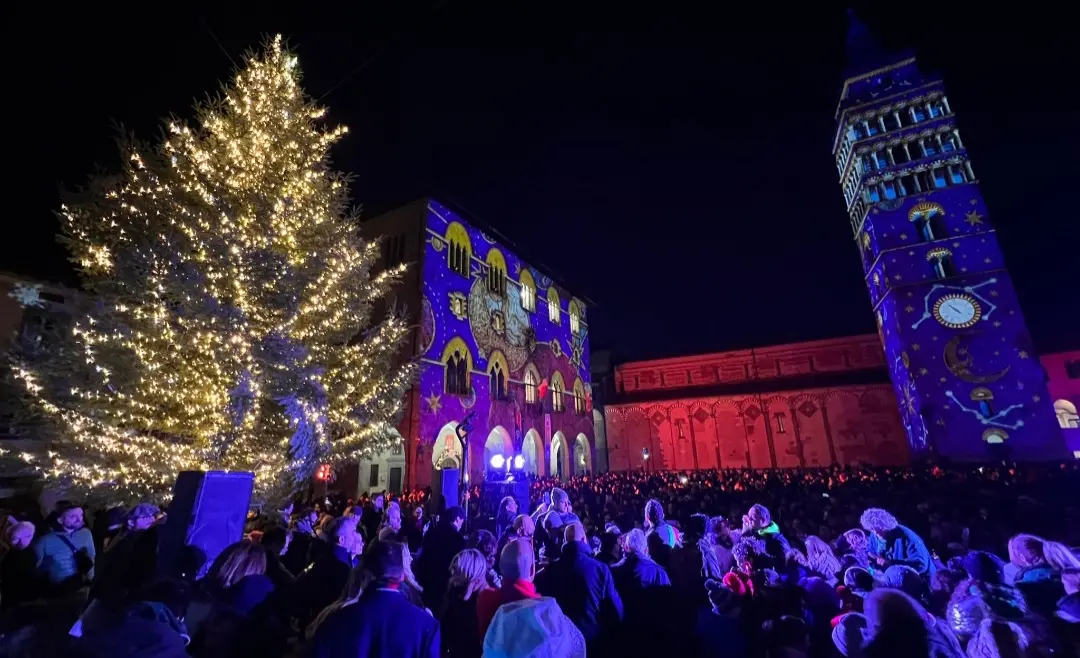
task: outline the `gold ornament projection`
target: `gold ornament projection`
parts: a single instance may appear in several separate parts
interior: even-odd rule
[[[401,365],[396,353],[411,328],[399,313],[374,321],[372,306],[386,295],[405,267],[375,273],[380,244],[360,239],[348,198],[347,177],[329,168],[328,151],[347,131],[320,125],[325,110],[314,105],[300,87],[296,57],[284,49],[280,35],[251,56],[217,100],[197,106],[194,125],[171,119],[163,142],[155,148],[129,139],[121,142],[125,163],[121,177],[99,179],[61,211],[62,236],[82,274],[89,303],[62,344],[40,360],[13,357],[13,371],[22,384],[40,450],[10,455],[40,471],[57,486],[118,500],[167,495],[179,470],[254,471],[257,496],[274,501],[306,485],[320,463],[336,464],[372,455],[401,440],[393,428],[415,373],[413,364]]]

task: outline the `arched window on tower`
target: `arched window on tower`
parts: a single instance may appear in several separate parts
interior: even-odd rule
[[[924,242],[930,242],[947,237],[944,224],[945,213],[943,207],[936,203],[925,202],[916,205],[909,213],[909,220],[913,222],[919,235]]]
[[[1080,416],[1077,411],[1077,407],[1068,400],[1062,399],[1054,402],[1054,410],[1061,428],[1070,429],[1080,428]]]
[[[955,276],[955,270],[952,263],[952,254],[950,250],[942,248],[932,249],[927,253],[927,259],[930,264],[937,279],[944,279]]]
[[[448,252],[448,265],[449,269],[465,277],[470,277],[471,259],[471,240],[467,231],[462,224],[455,222],[449,222],[444,237]]]

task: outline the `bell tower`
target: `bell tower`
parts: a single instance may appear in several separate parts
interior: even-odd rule
[[[1064,458],[1065,449],[1038,361],[977,178],[941,77],[919,69],[912,53],[888,53],[878,47],[865,25],[849,13],[848,66],[838,108],[834,153],[839,180],[912,454],[917,457],[939,456],[968,462],[991,459],[1046,460]]]

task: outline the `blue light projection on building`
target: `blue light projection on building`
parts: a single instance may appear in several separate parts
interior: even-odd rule
[[[848,40],[849,58],[854,69],[845,81],[838,109],[834,156],[900,410],[914,457],[939,456],[968,461],[1006,457],[1024,460],[1064,458],[1064,445],[1040,367],[984,200],[940,77],[921,71],[911,55],[890,56],[876,47],[866,27],[852,17]]]

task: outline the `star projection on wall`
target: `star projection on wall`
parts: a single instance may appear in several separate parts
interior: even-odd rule
[[[1023,408],[1024,404],[1014,404],[991,416],[987,417],[982,414],[978,408],[970,408],[960,401],[951,390],[946,390],[945,395],[951,399],[960,409],[977,417],[982,424],[995,427],[1009,429],[1017,429],[1024,426],[1024,422],[1021,418],[1011,424],[998,420],[1007,416],[1013,411]]]

